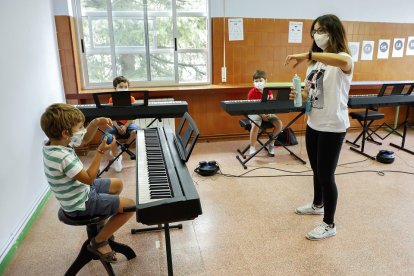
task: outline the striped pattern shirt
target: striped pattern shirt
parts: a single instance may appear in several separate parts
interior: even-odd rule
[[[88,199],[90,189],[89,185],[77,181],[74,177],[83,169],[83,165],[73,149],[69,147],[45,145],[43,148],[43,153],[44,171],[52,191],[59,202],[63,210],[70,212],[79,210],[81,211],[86,210],[85,203]]]

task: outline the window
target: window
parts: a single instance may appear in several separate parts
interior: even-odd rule
[[[111,87],[113,78],[122,74],[132,82],[137,82],[141,86],[150,86],[210,83],[211,56],[210,51],[210,27],[208,13],[208,0],[76,0],[75,11],[77,17],[81,59],[84,84],[85,88],[104,87]]]

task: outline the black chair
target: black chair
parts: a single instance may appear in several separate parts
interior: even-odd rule
[[[274,125],[270,122],[264,120],[260,126],[259,132],[257,138],[257,142],[262,146],[265,144],[260,140],[261,136],[266,135],[268,138],[268,140],[272,139],[272,132],[266,130],[270,129],[274,129]],[[246,119],[240,119],[239,122],[240,126],[250,133],[250,131],[252,127],[251,122],[249,119],[245,118]],[[237,152],[245,159],[247,158],[246,157],[245,153],[249,150],[250,146],[250,142],[243,150],[237,149]],[[267,147],[264,148],[268,151]]]
[[[354,141],[346,140],[347,143],[351,144],[355,147],[359,148],[361,145],[358,144],[358,142],[363,136],[365,133],[365,140],[372,142],[378,145],[382,145],[382,143],[375,140],[373,137],[373,134],[382,140],[386,138],[380,136],[376,133],[385,123],[381,124],[374,129],[370,126],[377,120],[383,119],[385,117],[383,113],[380,113],[376,111],[368,110],[369,111],[351,112],[350,111],[349,115],[352,119],[356,119],[363,129]]]
[[[70,276],[75,275],[88,263],[92,260],[100,260],[109,275],[115,275],[112,267],[110,263],[102,260],[97,256],[89,251],[87,247],[91,240],[91,239],[95,237],[103,226],[105,222],[109,217],[89,217],[73,218],[66,215],[64,211],[60,208],[58,212],[58,216],[59,220],[68,225],[79,226],[86,226],[88,238],[83,244],[79,253],[75,260],[66,272],[64,276]],[[122,254],[129,260],[130,260],[136,257],[135,252],[127,245],[115,242],[113,235],[108,241],[110,246],[114,251]]]

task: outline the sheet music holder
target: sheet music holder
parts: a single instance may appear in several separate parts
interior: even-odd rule
[[[414,83],[404,83],[386,84],[387,83],[383,84],[379,92],[378,97],[393,95],[410,95],[412,92],[414,87]]]
[[[100,108],[117,107],[140,106],[148,106],[148,101],[149,95],[147,89],[142,91],[122,91],[106,92],[102,92],[94,93],[93,96],[96,107]],[[131,103],[131,94],[139,94],[139,96],[135,103]],[[107,104],[107,99],[105,103],[101,101],[104,97],[106,99],[112,97],[113,104]]]
[[[261,101],[261,102],[276,101],[289,101],[289,95],[291,91],[291,89],[289,88],[279,88],[265,87],[263,90]],[[269,91],[272,91],[273,95],[273,99],[272,100],[268,99],[269,93]]]
[[[183,117],[177,130],[174,138],[180,157],[184,162],[188,161],[190,156],[199,136],[199,131],[194,121],[191,117],[187,111]]]

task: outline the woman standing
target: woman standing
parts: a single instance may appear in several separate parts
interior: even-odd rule
[[[347,104],[350,86],[353,74],[353,63],[350,53],[344,27],[337,16],[330,14],[319,17],[313,21],[310,33],[313,39],[313,43],[310,52],[288,55],[285,62],[287,66],[291,61],[295,61],[294,67],[306,60],[310,61],[306,72],[305,89],[302,94],[306,100],[308,118],[306,132],[306,144],[307,152],[313,173],[314,195],[313,202],[301,207],[296,208],[295,212],[300,215],[324,215],[323,222],[305,235],[310,240],[321,240],[336,235],[336,227],[334,221],[338,195],[335,179],[335,173],[342,145],[349,123]],[[292,91],[290,99],[294,99],[294,92]]]

